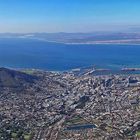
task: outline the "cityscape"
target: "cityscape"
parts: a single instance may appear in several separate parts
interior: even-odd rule
[[[31,70],[24,70],[24,73],[2,68],[0,70],[0,85],[1,91],[0,102],[1,106],[0,108],[1,112],[0,117],[1,121],[0,126],[1,126],[0,135],[1,139],[21,139],[30,140],[28,139],[37,140],[54,140],[77,139],[83,140],[88,139],[117,139],[140,139],[140,123],[139,119],[140,113],[140,99],[139,95],[140,89],[140,75],[96,75],[92,74],[93,69],[90,69],[86,72],[82,74],[78,74],[72,71],[63,73]]]
[[[0,0],[0,140],[140,140],[140,15],[140,0]]]

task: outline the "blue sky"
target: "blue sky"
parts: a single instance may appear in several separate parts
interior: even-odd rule
[[[136,27],[139,28],[140,24],[140,0],[0,0],[0,32],[85,32],[102,31],[106,31],[123,30]]]

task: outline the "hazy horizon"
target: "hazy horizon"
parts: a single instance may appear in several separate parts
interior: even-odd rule
[[[72,33],[76,32],[85,33],[89,32],[112,31],[130,31],[128,30],[135,31],[140,30],[140,20],[139,16],[140,12],[139,5],[140,7],[140,1],[136,0],[116,0],[118,1],[112,0],[73,0],[45,0],[19,0],[21,1],[15,0],[0,0],[0,7],[1,11],[0,16],[1,21],[0,26],[0,33],[26,33],[45,32],[52,33],[65,32]]]

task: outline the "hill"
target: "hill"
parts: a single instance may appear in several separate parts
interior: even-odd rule
[[[17,71],[5,68],[0,68],[0,87],[13,87],[13,88],[22,86],[23,85],[33,83],[36,78],[35,76],[29,75],[22,72]]]

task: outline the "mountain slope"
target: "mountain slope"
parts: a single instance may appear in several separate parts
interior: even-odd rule
[[[32,76],[18,71],[12,70],[5,68],[0,68],[0,87],[19,87],[25,84],[33,83],[36,78],[35,76]]]

